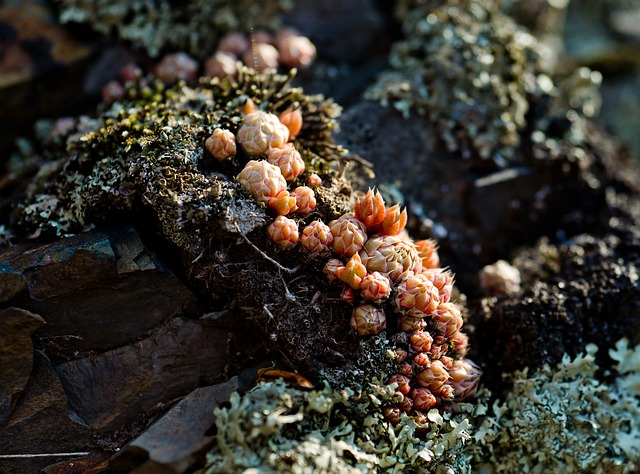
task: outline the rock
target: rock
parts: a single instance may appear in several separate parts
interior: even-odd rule
[[[33,348],[31,336],[34,331],[46,323],[40,316],[18,308],[8,308],[0,312],[0,379],[2,383],[0,387],[0,428],[6,424],[13,408],[16,404],[28,381],[33,366]]]
[[[45,474],[89,474],[102,472],[109,467],[108,464],[108,460],[111,454],[101,451],[95,451],[79,458],[75,458],[48,466],[41,471]]]
[[[150,335],[134,344],[93,356],[71,361],[58,365],[56,369],[69,400],[69,409],[77,419],[96,432],[106,434],[134,421],[141,414],[149,412],[159,404],[163,404],[185,395],[199,386],[224,379],[226,365],[228,361],[227,343],[230,333],[226,330],[205,326],[200,322],[178,317],[152,331]]]
[[[10,288],[2,299],[16,301],[24,308],[42,315],[48,324],[37,334],[46,349],[59,356],[75,357],[82,351],[105,351],[130,343],[165,320],[194,306],[196,298],[192,292],[143,245],[137,233],[131,227],[86,233],[40,246],[15,246],[0,255],[0,287]]]
[[[92,432],[69,415],[66,395],[51,363],[42,353],[36,352],[31,376],[14,408],[8,421],[0,430],[0,454],[42,454],[76,452],[91,442]],[[56,461],[56,456],[38,458],[6,460],[0,460],[0,471],[17,473],[34,472]],[[57,459],[64,460],[63,456]]]
[[[247,388],[249,384],[237,376],[224,383],[196,389],[182,400],[148,429],[114,455],[108,466],[115,472],[128,472],[135,467],[137,473],[168,472],[182,473],[193,467],[195,461],[203,461],[205,449],[209,447],[213,441],[212,436],[207,433],[216,420],[212,408],[227,401],[232,392]]]

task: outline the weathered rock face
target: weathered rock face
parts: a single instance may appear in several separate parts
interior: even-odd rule
[[[472,351],[486,369],[485,382],[491,385],[501,384],[500,374],[527,367],[534,369],[547,363],[551,365],[559,362],[565,352],[573,356],[583,352],[587,343],[596,343],[602,349],[598,355],[600,367],[607,367],[611,362],[605,349],[612,347],[621,337],[628,337],[634,345],[640,341],[640,234],[637,229],[627,229],[601,238],[585,235],[577,236],[556,247],[544,242],[519,254],[514,261],[524,277],[525,290],[517,294],[498,298],[488,298],[475,301],[470,307],[469,321],[474,330]]]
[[[77,357],[79,352],[90,351],[100,352],[119,347],[132,342],[138,337],[178,313],[193,310],[196,300],[195,295],[187,288],[143,245],[137,233],[131,227],[85,234],[37,247],[12,247],[0,255],[0,284],[4,289],[0,298],[42,315],[47,324],[37,335],[44,346],[58,357]]]
[[[147,422],[173,402],[198,387],[224,380],[229,361],[228,350],[239,351],[230,340],[231,328],[238,323],[225,317],[197,319],[196,297],[141,241],[139,235],[130,227],[90,232],[44,245],[33,244],[11,247],[0,254],[0,278],[4,310],[0,310],[0,432],[0,452],[8,454],[76,452],[101,446],[113,449],[137,434]],[[54,457],[1,461],[4,472],[32,472],[57,461]],[[42,316],[10,305],[41,312]]]
[[[45,322],[40,316],[18,308],[8,308],[0,311],[0,380],[4,381],[0,387],[0,426],[6,424],[10,414],[29,379],[33,363],[33,348],[31,340],[32,333],[37,329],[43,326]]]

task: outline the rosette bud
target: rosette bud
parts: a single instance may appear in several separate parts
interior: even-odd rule
[[[315,253],[319,253],[328,250],[331,245],[333,240],[333,236],[330,231],[329,227],[320,220],[317,220],[312,222],[303,229],[301,237],[301,245],[308,250]]]
[[[239,56],[246,52],[250,47],[249,39],[243,34],[238,32],[233,32],[225,35],[221,38],[218,44],[218,51],[222,51],[228,53]]]
[[[408,315],[404,314],[400,314],[398,317],[398,323],[400,330],[407,333],[411,332],[425,329],[427,325],[426,320],[422,317],[415,317]]]
[[[288,128],[290,133],[290,139],[291,139],[298,135],[302,128],[303,122],[303,118],[300,109],[294,109],[288,108],[279,115],[280,122]]]
[[[242,56],[242,60],[247,67],[253,68],[260,73],[270,69],[277,69],[279,60],[279,52],[273,45],[262,42],[256,42],[254,47],[246,51]]]
[[[400,206],[397,204],[386,210],[384,218],[379,229],[380,234],[390,236],[398,235],[404,228],[407,222],[407,215],[406,210],[400,211]]]
[[[311,65],[316,55],[316,46],[306,37],[295,34],[288,34],[284,35],[279,35],[276,39],[278,50],[280,54],[279,59],[281,63],[288,67],[305,68]]]
[[[219,77],[221,78],[226,76],[235,77],[238,71],[238,65],[236,57],[229,53],[221,51],[217,51],[214,55],[207,59],[204,65],[204,70],[205,76],[212,77]]]
[[[363,246],[367,238],[366,231],[366,226],[354,217],[346,214],[335,220],[330,222],[329,227],[334,238],[332,248],[338,254],[350,257],[359,251]]]
[[[306,186],[299,186],[290,194],[296,199],[297,211],[299,214],[305,216],[309,214],[315,209],[317,204],[314,191],[310,188]]]
[[[382,409],[383,416],[388,422],[395,426],[401,421],[401,411],[399,407],[393,406],[387,406]]]
[[[269,203],[269,201],[283,191],[287,191],[287,184],[278,167],[265,161],[250,160],[245,166],[241,172],[237,177],[238,182],[248,191],[252,194],[254,198],[260,202]]]
[[[408,356],[408,352],[406,350],[399,348],[397,348],[393,351],[395,356],[394,361],[399,364],[404,362],[407,356]]]
[[[412,365],[408,363],[403,363],[400,367],[399,369],[399,373],[407,377],[412,377],[414,374]]]
[[[430,365],[431,361],[427,353],[425,352],[419,352],[414,358],[413,360],[414,364],[415,364],[420,367],[427,367]]]
[[[439,395],[442,399],[446,401],[450,401],[453,400],[454,396],[454,389],[451,385],[447,384],[445,384],[441,387]]]
[[[266,153],[266,158],[268,162],[279,167],[286,181],[292,181],[304,171],[305,165],[300,154],[291,143],[287,143],[277,148],[269,148]]]
[[[388,298],[391,292],[391,283],[389,279],[378,272],[373,272],[373,273],[366,275],[361,282],[360,288],[362,292],[362,296],[367,300],[378,303]]]
[[[289,129],[281,123],[276,115],[259,110],[257,110],[248,114],[244,117],[236,138],[238,142],[247,154],[251,156],[262,155],[272,148],[280,148],[289,140]]]
[[[206,139],[205,144],[206,149],[217,161],[224,161],[236,155],[236,143],[234,134],[228,130],[220,128],[215,128],[211,135],[211,136]]]
[[[414,388],[410,393],[413,400],[413,407],[417,410],[425,411],[430,409],[436,405],[437,400],[433,393],[429,389],[425,388]]]
[[[289,248],[294,246],[298,240],[298,224],[293,220],[279,215],[274,221],[274,222],[267,227],[267,234],[272,241],[283,248]]]
[[[374,306],[369,304],[365,304],[354,309],[350,322],[353,329],[361,336],[373,335],[377,334],[386,328],[386,317],[383,309]]]
[[[426,331],[414,331],[410,336],[410,342],[413,349],[417,352],[429,352],[433,343],[433,339],[430,333]]]
[[[411,391],[410,383],[410,379],[403,375],[399,374],[395,374],[390,376],[387,381],[387,385],[390,385],[396,382],[397,386],[397,390],[404,395],[406,395]]]
[[[310,174],[307,179],[307,185],[310,187],[317,187],[322,185],[322,180],[318,175],[314,173],[315,174]]]
[[[456,401],[461,401],[472,397],[476,394],[481,374],[480,368],[474,363],[468,359],[454,360],[450,373],[451,379],[450,383],[454,390]]]
[[[440,389],[449,379],[449,373],[440,360],[433,360],[428,368],[427,367],[418,372],[417,377],[418,384],[429,389],[435,393],[439,393]]]
[[[386,210],[384,200],[378,191],[374,192],[370,188],[362,200],[363,201],[357,200],[355,205],[354,212],[355,217],[363,223],[364,223],[368,230],[374,230],[380,226],[384,220]]]
[[[360,289],[362,280],[366,275],[366,269],[362,263],[358,254],[356,252],[347,263],[345,267],[338,268],[336,271],[337,278],[354,289]]]
[[[446,302],[450,301],[454,283],[454,275],[448,270],[444,270],[439,268],[433,269],[423,269],[422,272],[427,278],[433,282],[439,293],[441,302]]]
[[[499,260],[492,265],[485,266],[480,273],[480,285],[482,289],[486,294],[499,296],[520,291],[520,287],[521,279],[519,270],[504,260]]]
[[[394,283],[398,283],[401,276],[404,272],[410,270],[418,273],[423,270],[421,260],[414,246],[403,240],[397,237],[389,236],[377,236],[368,239],[360,252],[361,259],[370,273],[376,271],[386,276]]]
[[[431,281],[422,274],[415,274],[414,272],[408,271],[403,274],[403,278],[398,286],[395,301],[396,306],[410,316],[419,317],[423,317],[432,313],[436,310],[439,304],[439,293]]]
[[[448,339],[450,338],[459,331],[463,324],[463,320],[459,310],[456,305],[450,302],[440,303],[433,315],[432,319],[438,332],[440,332],[444,337]]]
[[[460,331],[459,331],[448,339],[453,344],[453,348],[458,355],[464,357],[468,350],[468,336]]]
[[[413,404],[414,405],[412,397],[408,395],[404,395],[399,405],[400,409],[406,413],[410,413],[413,408]]]

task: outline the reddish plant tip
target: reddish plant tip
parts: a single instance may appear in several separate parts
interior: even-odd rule
[[[279,121],[278,117],[273,114],[264,112],[259,109],[246,115],[243,119],[236,138],[238,142],[245,152],[250,156],[257,156],[265,154],[270,148],[280,148],[288,142],[289,138],[289,130]]]
[[[366,269],[362,263],[358,254],[356,252],[347,263],[345,267],[339,268],[336,271],[336,277],[355,290],[360,289],[362,280],[366,275]]]
[[[405,209],[401,211],[399,206],[397,204],[386,210],[383,222],[381,223],[379,231],[382,235],[394,236],[399,234],[405,228],[407,221],[407,214]]]
[[[276,196],[270,199],[268,203],[269,207],[273,210],[275,214],[284,216],[296,211],[297,207],[296,198],[287,191],[285,190],[279,192]]]
[[[314,191],[310,188],[306,186],[299,186],[290,194],[296,199],[297,211],[299,215],[305,216],[309,214],[315,210],[317,203]]]
[[[295,149],[291,143],[287,143],[277,148],[269,148],[266,153],[266,158],[268,162],[279,167],[286,181],[290,182],[296,179],[305,169],[305,164],[301,157],[300,153]]]
[[[422,260],[423,268],[428,269],[434,269],[440,267],[440,259],[437,250],[437,242],[432,239],[427,239],[423,240],[415,241],[415,245]]]
[[[302,112],[298,109],[294,109],[288,108],[279,115],[280,122],[288,128],[290,133],[290,139],[292,139],[299,134],[302,128],[303,124],[303,119]]]
[[[365,225],[354,217],[346,214],[335,220],[330,222],[329,226],[334,238],[332,248],[338,254],[350,257],[359,251],[363,246],[367,238],[367,230]]]
[[[471,398],[476,394],[481,374],[482,373],[479,367],[469,359],[454,360],[449,373],[451,378],[450,383],[454,391],[455,400],[460,401]]]
[[[352,305],[355,304],[356,298],[356,293],[354,289],[349,286],[345,284],[341,293],[341,299]]]
[[[343,262],[337,259],[332,258],[327,261],[323,270],[323,272],[327,277],[329,281],[335,281],[338,279],[337,272],[340,268],[344,268],[345,266]]]
[[[426,331],[415,331],[410,337],[411,347],[417,352],[429,352],[433,343],[433,339],[430,333]]]
[[[410,381],[409,377],[407,377],[401,374],[395,374],[390,376],[387,381],[387,385],[390,385],[394,383],[397,384],[397,391],[405,395],[409,394],[410,390],[411,390]]]
[[[416,410],[426,411],[432,408],[437,404],[437,400],[433,393],[429,389],[425,388],[414,388],[410,394],[413,400],[413,405]]]
[[[268,203],[282,192],[287,190],[287,184],[279,168],[265,161],[250,160],[245,166],[241,172],[237,177],[238,182],[259,202]]]
[[[438,394],[441,388],[450,378],[448,371],[441,361],[437,360],[433,360],[428,368],[427,367],[418,372],[417,379],[418,384],[429,389],[434,393]]]
[[[362,296],[367,300],[378,303],[388,298],[391,292],[391,282],[387,277],[378,272],[373,272],[373,273],[366,275],[361,282],[360,288],[362,292]]]
[[[307,181],[307,185],[310,187],[317,187],[322,185],[322,179],[316,174],[312,174],[308,176]]]
[[[355,217],[366,225],[367,229],[372,230],[376,230],[383,222],[385,218],[386,212],[384,200],[378,191],[373,192],[370,188],[362,200],[363,201],[357,200],[355,205],[354,212]]]
[[[434,312],[440,303],[438,290],[429,279],[422,274],[418,274],[408,271],[404,275],[397,289],[395,301],[396,307],[410,316],[417,317],[424,317]]]

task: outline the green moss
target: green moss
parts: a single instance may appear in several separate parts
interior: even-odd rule
[[[249,31],[251,27],[258,28],[276,28],[280,23],[279,14],[292,6],[293,0],[269,0],[258,2],[250,0],[190,0],[176,3],[168,0],[131,1],[127,0],[56,0],[59,5],[61,22],[87,23],[98,32],[109,35],[115,30],[119,37],[145,49],[152,56],[156,56],[163,50],[177,50],[186,51],[197,57],[205,57],[213,53],[220,37],[227,32],[236,31]]]
[[[52,233],[62,236],[90,229],[93,225],[126,219],[129,213],[146,213],[156,219],[168,240],[182,247],[188,246],[186,240],[196,241],[206,230],[221,224],[232,231],[236,221],[245,233],[265,223],[267,216],[262,206],[249,197],[233,180],[249,158],[241,152],[230,162],[220,164],[206,155],[203,143],[215,127],[223,127],[237,133],[242,117],[241,107],[249,98],[264,111],[279,113],[290,107],[300,107],[304,122],[303,129],[293,142],[305,160],[307,173],[299,177],[300,183],[311,172],[318,172],[333,182],[333,164],[346,152],[334,144],[331,136],[340,108],[319,96],[308,96],[290,84],[292,77],[273,74],[261,75],[243,69],[236,80],[214,79],[190,88],[183,83],[167,88],[161,84],[144,79],[127,89],[127,98],[113,105],[92,121],[83,121],[80,133],[72,134],[60,159],[42,171],[31,186],[28,199],[19,208],[19,227],[30,233]],[[344,201],[339,207],[344,212],[346,205]]]

